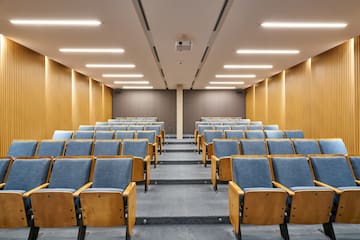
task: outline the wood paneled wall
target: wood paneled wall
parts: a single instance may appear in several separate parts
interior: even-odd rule
[[[360,78],[359,74],[360,70],[360,57],[359,36],[287,70],[280,74],[266,80],[261,84],[255,87],[254,91],[251,87],[246,91],[251,92],[255,91],[255,99],[246,105],[253,105],[256,109],[256,120],[261,120],[266,123],[278,123],[282,129],[300,129],[304,130],[305,136],[311,138],[343,138],[350,154],[360,154],[360,112],[359,108],[360,100]],[[267,86],[265,94],[264,92],[264,85]],[[264,101],[264,95],[267,96],[267,101]],[[251,112],[246,117],[252,116]],[[260,114],[258,111],[264,111]]]
[[[6,155],[11,141],[15,139],[42,139],[51,138],[53,131],[57,129],[74,129],[78,128],[78,124],[95,124],[95,121],[105,121],[112,116],[112,89],[97,83],[92,84],[91,93],[90,91],[89,78],[75,72],[72,75],[72,70],[6,38],[1,38],[0,47],[0,150],[0,156]],[[92,111],[90,114],[90,105]]]
[[[246,92],[246,97],[245,101],[246,107],[246,117],[250,119],[255,119],[255,103],[254,105],[255,99],[255,86],[251,86]]]

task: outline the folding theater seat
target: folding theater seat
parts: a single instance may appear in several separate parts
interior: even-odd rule
[[[207,164],[207,159],[211,159],[211,157],[213,154],[213,142],[212,144],[213,139],[219,139],[223,138],[223,131],[219,130],[205,130],[203,133],[204,139],[203,137],[202,144],[202,162],[206,168]]]
[[[151,160],[155,161],[154,162],[154,167],[156,168],[158,161],[158,153],[157,148],[158,150],[158,144],[156,141],[156,131],[152,130],[147,130],[149,131],[138,131],[136,135],[137,137],[137,139],[147,139],[148,141],[148,151],[150,155]]]
[[[135,137],[135,131],[116,131],[115,134],[115,139],[122,139],[120,140],[127,139],[134,139]]]
[[[202,144],[202,143],[205,139],[204,138],[204,131],[207,130],[214,130],[214,126],[210,125],[199,125],[199,129],[197,137],[197,148],[199,155],[201,150]]]
[[[284,130],[285,139],[286,138],[304,138],[304,134],[302,130]]]
[[[241,139],[240,142],[241,155],[266,155],[268,154],[267,149],[266,143],[265,143],[264,139]]]
[[[101,125],[99,126],[98,124],[96,127],[95,125],[95,130],[98,131],[110,131],[111,130],[111,126],[107,125]]]
[[[284,138],[283,132],[280,130],[264,130],[265,137],[268,138],[272,139],[277,138]]]
[[[114,137],[115,131],[96,131],[94,137],[94,139],[114,139]]]
[[[93,155],[96,157],[97,156],[116,156],[120,155],[121,144],[121,140],[95,140],[94,143]]]
[[[5,179],[7,178],[8,168],[9,170],[12,163],[13,159],[10,157],[3,157],[1,158],[0,159],[0,189],[2,189],[5,185]]]
[[[144,130],[144,126],[142,125],[130,125],[128,128],[128,130],[133,131],[140,131]]]
[[[247,129],[246,125],[232,125],[231,128],[231,130],[244,130],[242,131],[246,130],[247,130]]]
[[[240,139],[245,138],[245,135],[243,130],[226,130],[224,131],[225,137],[225,138],[230,139],[235,139],[239,140]]]
[[[38,143],[38,146],[35,156],[51,156],[53,157],[62,156],[64,155],[65,147],[65,141],[63,140],[43,140]]]
[[[34,156],[36,149],[37,145],[37,141],[35,140],[14,140],[11,144],[8,150],[7,156],[16,157],[22,156],[23,158],[24,156],[27,157]]]
[[[214,126],[215,130],[219,130],[223,131],[227,130],[231,130],[231,126],[225,125],[216,125]]]
[[[66,142],[66,145],[65,152],[64,156],[88,156],[92,155],[93,145],[93,141],[91,140],[70,140]]]
[[[245,132],[244,130],[245,136],[246,138],[251,139],[263,139],[265,138],[265,134],[264,134],[263,130],[246,130]]]
[[[110,128],[115,131],[121,130],[122,131],[126,131],[128,127],[127,125],[114,125]]]
[[[156,142],[159,148],[160,154],[162,153],[162,146],[164,142],[164,140],[161,133],[161,125],[147,125],[146,127],[145,125],[145,130],[147,131],[151,130],[156,131]]]
[[[342,154],[347,155],[348,153],[345,145],[342,139],[338,138],[334,138],[336,139],[318,139],[318,143],[320,147],[321,152],[324,154]]]
[[[268,152],[270,155],[279,154],[295,154],[295,151],[292,143],[290,139],[266,139],[267,146],[268,148]]]
[[[55,130],[53,135],[52,138],[54,140],[67,140],[72,139],[73,135],[74,132],[69,130]]]
[[[247,128],[247,130],[259,130],[263,131],[263,126],[261,125],[248,125]]]
[[[265,130],[279,130],[279,126],[275,124],[273,125],[264,125],[263,128]]]
[[[262,156],[231,156],[232,172],[232,181],[229,182],[229,212],[230,222],[234,229],[237,239],[241,239],[241,235],[240,224],[267,225],[280,225],[280,230],[281,234],[284,239],[289,239],[287,227],[285,220],[285,216],[286,202],[288,195],[285,190],[273,187],[271,174],[268,159]]]
[[[106,158],[102,157],[96,159],[92,186],[80,193],[80,199],[82,214],[82,229],[80,232],[84,234],[78,239],[84,239],[86,227],[110,227],[126,225],[126,239],[130,239],[132,230],[135,223],[136,209],[136,184],[132,181],[133,159],[128,157],[110,157]]]
[[[73,138],[74,139],[94,139],[94,137],[95,131],[75,131]]]
[[[94,131],[95,130],[95,126],[91,125],[80,125],[78,129],[78,130],[87,131]]]
[[[319,146],[316,140],[314,139],[292,139],[295,151],[298,154],[302,154],[306,156],[307,156],[310,154],[321,154]]]

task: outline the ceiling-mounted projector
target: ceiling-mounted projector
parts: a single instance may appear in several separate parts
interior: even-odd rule
[[[178,42],[177,40],[175,44],[176,50],[177,51],[190,51],[192,46],[192,42],[189,40],[178,40]]]

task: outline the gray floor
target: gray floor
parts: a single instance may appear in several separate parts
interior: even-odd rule
[[[193,139],[186,139],[177,144],[174,136],[169,136],[173,138],[163,147],[168,151],[159,155],[159,165],[155,170],[152,166],[151,173],[152,183],[149,187],[149,191],[145,193],[142,185],[137,186],[137,220],[132,236],[132,240],[155,240],[159,239],[170,240],[217,240],[236,239],[228,219],[228,213],[227,184],[220,184],[216,193],[209,182],[210,176],[210,167],[205,168],[200,164],[202,156],[195,152],[195,145],[191,143]],[[241,225],[243,240],[281,239],[279,226],[257,226]],[[329,239],[322,232],[322,225],[288,225],[290,239],[319,240]],[[87,240],[102,240],[125,239],[125,228],[120,226],[115,228],[87,228],[86,235]],[[63,228],[61,229],[40,229],[39,240],[63,240],[76,239],[78,228]],[[346,224],[333,224],[337,239],[344,240],[351,240],[360,239],[360,225]],[[0,229],[0,240],[13,240],[26,239],[29,228],[19,229]]]

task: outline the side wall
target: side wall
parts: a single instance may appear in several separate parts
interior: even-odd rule
[[[314,138],[343,138],[350,154],[360,154],[360,140],[359,127],[360,123],[359,114],[359,71],[360,67],[359,62],[359,36],[336,47],[314,57],[298,65],[284,71],[279,74],[268,79],[254,87],[247,89],[247,107],[256,109],[255,114],[250,111],[246,113],[247,117],[258,120],[262,120],[265,124],[276,123],[280,125],[282,129],[304,129],[305,137]],[[254,94],[254,98],[250,97]]]
[[[59,129],[77,129],[79,124],[95,124],[96,121],[104,121],[111,117],[111,105],[112,91],[107,87],[62,65],[43,56],[4,37],[1,37],[0,44],[0,150],[0,156],[6,155],[9,146],[12,140],[17,139],[44,139],[51,138],[54,130]],[[105,106],[110,103],[110,107]]]

